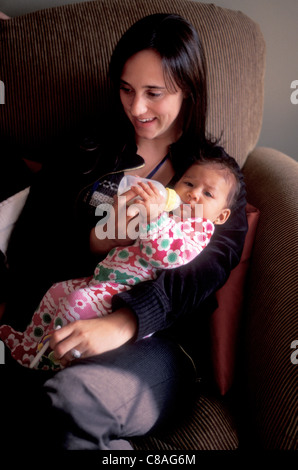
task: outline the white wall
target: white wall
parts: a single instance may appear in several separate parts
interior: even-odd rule
[[[213,3],[219,6],[235,10],[240,10],[249,16],[259,24],[265,38],[267,49],[265,84],[264,122],[259,141],[259,145],[272,147],[284,152],[298,160],[298,145],[297,141],[298,131],[298,104],[291,103],[291,95],[296,91],[291,88],[291,83],[298,79],[298,0],[202,0],[206,3]],[[85,0],[0,0],[0,10],[11,16],[15,16],[48,7],[69,3],[77,3]]]
[[[290,87],[292,82],[298,79],[298,0],[293,0],[204,0],[205,3],[213,3],[219,6],[235,10],[239,10],[246,14],[259,24],[266,42],[266,62],[264,116],[263,125],[258,145],[273,147],[286,153],[298,161],[298,104],[291,103],[291,95],[296,91]]]

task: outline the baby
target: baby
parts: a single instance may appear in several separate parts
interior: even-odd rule
[[[236,162],[220,147],[215,147],[216,151],[210,156],[200,158],[193,163],[173,187],[181,199],[182,205],[172,214],[162,211],[161,196],[153,183],[140,183],[132,189],[137,198],[135,202],[142,208],[141,213],[148,215],[139,222],[140,235],[132,245],[113,248],[103,260],[96,267],[91,277],[69,280],[55,284],[47,291],[25,332],[17,332],[7,325],[0,326],[0,337],[10,349],[12,355],[21,365],[43,369],[58,369],[62,367],[51,351],[36,360],[36,355],[41,348],[45,349],[44,344],[53,330],[80,319],[88,319],[102,316],[112,312],[112,296],[128,289],[136,283],[156,278],[160,270],[174,268],[190,262],[207,246],[214,230],[214,225],[224,224],[229,217],[240,190],[241,172]],[[73,354],[74,358],[81,358],[85,352],[75,350]],[[198,207],[202,208],[203,213],[198,216]],[[152,206],[156,212],[152,218]]]

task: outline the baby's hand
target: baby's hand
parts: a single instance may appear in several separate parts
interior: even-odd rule
[[[135,213],[139,212],[141,217],[149,222],[157,217],[163,211],[164,203],[164,197],[161,195],[156,187],[152,182],[148,181],[147,183],[139,182],[138,185],[132,186],[131,189],[136,195],[137,197],[133,200],[133,204],[129,208],[127,214],[131,215],[130,211],[134,211]]]

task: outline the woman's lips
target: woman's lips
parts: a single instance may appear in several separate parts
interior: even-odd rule
[[[152,122],[155,118],[145,118],[143,119],[137,119],[139,122],[144,123],[148,122]]]
[[[154,117],[152,118],[143,118],[145,119],[134,118],[134,122],[137,127],[149,127],[154,121],[155,123],[156,118]]]

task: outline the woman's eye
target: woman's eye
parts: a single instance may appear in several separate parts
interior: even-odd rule
[[[193,187],[193,184],[191,182],[185,181],[184,184],[189,187]]]
[[[129,88],[124,86],[120,86],[120,91],[122,91],[127,94],[131,93],[133,91]]]
[[[157,93],[150,91],[148,91],[148,96],[152,98],[157,98],[163,95],[161,94],[163,93]]]

